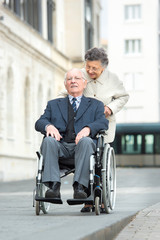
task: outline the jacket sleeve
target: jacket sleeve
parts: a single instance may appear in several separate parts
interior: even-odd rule
[[[113,92],[112,99],[112,101],[108,104],[105,105],[107,106],[111,109],[113,114],[115,114],[120,111],[123,107],[128,101],[129,99],[129,95],[125,89],[122,81],[120,81],[118,77],[114,74],[112,74],[112,80],[114,88],[113,90],[111,89],[109,90]]]
[[[49,101],[43,115],[39,116],[41,117],[36,121],[35,126],[35,130],[39,132],[40,132],[45,135],[46,134],[45,127],[50,124],[53,124],[49,121],[51,121],[51,110],[50,103]]]
[[[105,117],[104,111],[104,107],[103,103],[98,101],[98,102],[95,112],[95,119],[91,124],[90,122],[87,126],[91,129],[91,138],[95,138],[95,137],[100,130],[107,130],[108,128],[108,121]]]

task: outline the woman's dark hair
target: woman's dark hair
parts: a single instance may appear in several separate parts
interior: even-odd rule
[[[95,61],[99,60],[101,61],[101,65],[104,67],[108,67],[107,66],[109,62],[108,57],[104,49],[103,48],[99,48],[93,47],[95,48],[92,48],[88,50],[87,51],[85,54],[85,61]]]

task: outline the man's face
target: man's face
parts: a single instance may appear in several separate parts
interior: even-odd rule
[[[85,65],[86,71],[92,80],[93,79],[97,79],[101,74],[104,70],[106,68],[102,67],[101,62],[100,60],[95,60],[97,61],[86,61],[86,67]]]
[[[83,94],[83,90],[86,88],[87,82],[87,81],[82,78],[82,72],[77,69],[73,69],[67,73],[65,84],[66,89],[70,95],[75,96],[73,97],[81,96]]]

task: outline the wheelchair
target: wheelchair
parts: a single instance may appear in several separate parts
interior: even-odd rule
[[[105,131],[102,130],[98,133],[97,138],[97,143],[96,152],[90,156],[89,187],[90,195],[85,199],[68,199],[67,202],[70,205],[86,204],[93,205],[95,209],[95,214],[98,215],[100,214],[100,208],[103,203],[104,205],[105,211],[108,215],[115,207],[116,193],[116,162],[114,150],[109,144],[104,143],[104,137]],[[41,152],[37,152],[37,157],[38,169],[36,179],[36,187],[33,192],[33,207],[35,207],[35,211],[36,215],[39,215],[41,210],[45,214],[49,213],[50,204],[63,204],[62,200],[54,198],[54,199],[49,198],[45,198],[45,193],[48,188],[42,183],[43,159]],[[71,173],[74,173],[74,168],[72,169],[68,169],[61,175],[61,179]]]

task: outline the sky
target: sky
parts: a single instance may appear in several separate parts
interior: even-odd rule
[[[107,39],[107,0],[101,0],[101,4],[102,8],[101,13],[101,38],[103,39]]]

